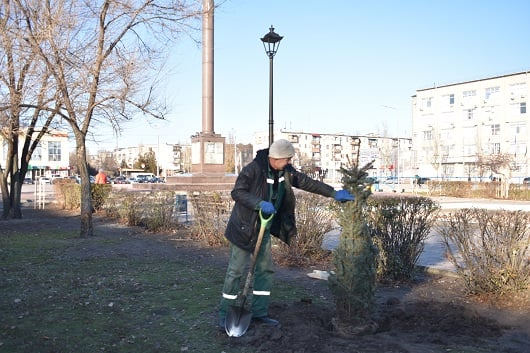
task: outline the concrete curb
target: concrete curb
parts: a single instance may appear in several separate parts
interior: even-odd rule
[[[434,275],[447,276],[445,277],[459,278],[459,276],[456,272],[448,270],[432,267],[420,265],[416,265],[416,268],[420,270],[421,272]]]

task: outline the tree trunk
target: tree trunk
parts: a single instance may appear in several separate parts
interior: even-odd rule
[[[22,218],[21,207],[20,203],[21,199],[21,190],[23,178],[20,177],[21,174],[19,170],[18,138],[18,134],[11,134],[12,139],[8,145],[6,157],[6,166],[5,171],[0,172],[1,184],[3,207],[2,217],[5,219],[18,219]],[[18,124],[16,124],[11,128],[16,131],[18,128]],[[7,183],[9,179],[10,184]]]
[[[92,204],[91,187],[86,154],[85,137],[81,132],[75,133],[76,141],[76,154],[81,183],[81,211],[80,218],[81,222],[80,229],[80,237],[88,237],[93,236],[93,224],[92,213],[93,209]]]
[[[0,187],[2,195],[2,205],[3,203],[2,219],[8,219],[11,207],[10,202],[10,194],[7,183],[7,181],[2,172],[2,175],[0,179]]]
[[[18,170],[14,175],[14,177],[11,183],[11,207],[10,211],[9,218],[14,219],[22,219],[21,202],[21,193],[22,183],[19,176],[21,175]]]
[[[19,179],[20,172],[18,172],[13,175],[12,176],[10,185],[7,184],[7,178],[2,178],[1,184],[2,196],[3,209],[2,216],[3,219],[18,219],[22,218],[21,205],[21,190],[22,184]]]

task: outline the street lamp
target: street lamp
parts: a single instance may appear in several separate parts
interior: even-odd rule
[[[269,146],[272,144],[274,139],[273,134],[274,134],[273,129],[274,124],[273,115],[273,59],[278,49],[280,42],[283,37],[274,32],[274,28],[271,24],[271,26],[268,33],[261,39],[266,53],[269,58],[269,67],[270,65],[269,74]]]

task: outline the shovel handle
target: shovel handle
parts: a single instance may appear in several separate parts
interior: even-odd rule
[[[259,215],[261,222],[261,224],[267,226],[268,223],[270,222],[274,215],[274,213],[270,214],[270,216],[268,217],[264,217],[261,208],[259,211]]]
[[[260,229],[257,240],[248,274],[246,280],[242,295],[243,297],[243,301],[245,300],[252,280],[255,268],[256,263],[256,259],[260,249],[263,237],[266,229],[274,214],[272,214],[268,217],[264,217],[262,213],[261,208],[259,211],[259,215],[261,223]]]
[[[253,255],[253,265],[255,265],[255,260],[257,256],[260,249],[264,233],[267,227],[269,222],[270,222],[274,215],[275,214],[272,214],[268,217],[264,217],[262,213],[262,212],[261,208],[259,211],[260,223],[261,224],[260,229],[256,243],[255,249]]]

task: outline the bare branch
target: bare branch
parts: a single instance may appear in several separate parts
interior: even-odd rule
[[[91,211],[85,141],[95,124],[110,125],[117,133],[122,122],[130,120],[137,112],[154,119],[165,119],[166,108],[156,91],[157,78],[161,65],[168,55],[169,43],[178,39],[180,34],[191,32],[200,22],[202,8],[200,0],[43,0],[12,0],[19,12],[27,50],[50,75],[53,95],[35,102],[26,102],[17,106],[29,109],[38,109],[49,113],[48,117],[60,117],[69,124],[75,137],[78,166],[81,175],[83,199],[81,212],[82,234],[91,235]],[[55,120],[54,124],[61,124],[61,120]]]

